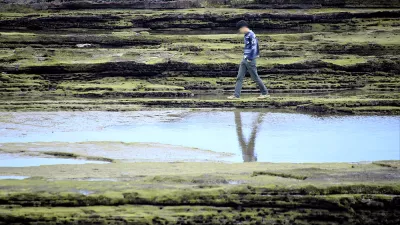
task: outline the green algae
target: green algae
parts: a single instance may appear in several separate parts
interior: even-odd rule
[[[224,108],[269,108],[333,114],[400,114],[398,66],[399,41],[398,18],[383,18],[371,16],[399,11],[394,9],[335,9],[331,8],[279,10],[269,9],[261,10],[214,8],[171,10],[87,10],[35,11],[13,8],[10,13],[0,13],[0,23],[10,22],[22,27],[29,25],[28,32],[0,32],[0,68],[8,73],[0,74],[0,95],[67,96],[96,97],[103,99],[67,99],[23,101],[6,99],[1,100],[0,111],[119,110],[140,110],[147,107]],[[368,164],[277,164],[263,163],[245,164],[199,163],[128,163],[95,155],[85,156],[59,151],[46,153],[58,157],[87,157],[115,162],[107,165],[83,165],[79,167],[69,165],[45,166],[34,168],[0,168],[0,174],[30,175],[39,178],[16,181],[8,180],[0,182],[0,224],[254,224],[399,224],[398,200],[400,195],[398,161],[381,161]],[[121,30],[138,26],[145,21],[153,30],[168,29],[172,26],[193,30],[215,26],[232,27],[237,19],[244,16],[257,18],[252,22],[263,49],[258,63],[260,75],[272,92],[306,93],[361,89],[374,92],[351,97],[341,96],[274,96],[264,101],[248,98],[234,101],[193,99],[158,99],[167,96],[189,96],[196,90],[229,92],[233,90],[237,68],[242,50],[241,35],[170,35],[149,33],[140,27],[137,31]],[[312,33],[272,34],[257,32],[259,27],[290,30],[308,30]],[[245,91],[256,92],[254,84],[246,80],[244,85]],[[77,19],[87,18],[86,22],[79,23],[69,22],[68,18]],[[72,32],[67,34],[46,32],[51,29]],[[90,43],[89,48],[78,48],[81,43]],[[120,95],[127,99],[106,99]],[[90,32],[95,29],[104,30],[98,34]],[[44,32],[32,32],[33,29],[44,29]],[[195,68],[190,72],[183,65]],[[251,2],[236,2],[232,4],[246,4]],[[87,181],[93,178],[105,181]],[[271,20],[271,14],[278,18]],[[47,18],[47,22],[37,22]],[[177,14],[182,18],[175,20]],[[175,19],[167,21],[168,16]],[[210,17],[213,23],[207,22]]]
[[[10,45],[14,43],[54,43],[65,44],[65,43],[78,44],[84,42],[91,42],[95,46],[98,44],[110,44],[117,43],[124,44],[124,41],[128,45],[133,42],[142,43],[143,47],[153,42],[160,45],[153,54],[148,54],[152,51],[147,50],[143,53],[143,48],[133,49],[107,49],[91,48],[82,50],[70,49],[56,49],[51,56],[47,56],[46,60],[38,61],[33,59],[27,60],[18,60],[25,63],[21,65],[30,65],[37,63],[45,65],[72,64],[78,62],[87,64],[129,60],[134,61],[142,61],[152,64],[163,62],[163,60],[181,61],[190,60],[186,62],[202,64],[207,63],[236,63],[239,59],[241,49],[240,44],[241,37],[229,35],[192,35],[182,36],[158,34],[154,34],[145,36],[134,33],[127,33],[123,32],[123,36],[116,32],[109,34],[88,35],[84,37],[76,36],[73,43],[71,43],[70,35],[57,35],[48,34],[28,35],[24,33],[6,33],[1,33],[3,38],[0,44]],[[265,50],[274,49],[274,48],[287,49],[286,51],[275,51],[282,59],[277,59],[261,57],[259,64],[262,65],[294,63],[303,60],[315,59],[318,55],[314,54],[310,59],[310,53],[319,49],[324,49],[332,51],[332,47],[338,49],[340,45],[336,45],[333,43],[342,44],[351,41],[352,45],[359,48],[354,50],[348,46],[343,47],[343,51],[349,51],[372,52],[380,50],[377,46],[398,51],[398,41],[397,34],[390,31],[381,31],[376,34],[364,31],[356,33],[342,33],[338,34],[332,33],[296,34],[277,34],[271,35],[259,34],[258,37]],[[358,57],[350,54],[350,59],[340,65],[347,65],[360,63],[360,60],[350,60]],[[292,48],[296,48],[304,51],[297,57],[288,57],[285,60],[285,55],[290,55],[294,53]],[[190,48],[178,47],[188,45],[189,44],[197,43],[196,48]],[[371,45],[370,39],[374,40],[375,49],[364,49]],[[32,57],[32,54],[26,54],[27,56]],[[132,57],[136,55],[140,55],[140,57]],[[34,50],[41,54],[39,50]],[[183,57],[188,55],[189,53],[190,57]],[[324,55],[319,56],[323,58]]]
[[[385,167],[394,168],[399,168],[400,166],[399,162],[397,161],[393,161],[387,160],[385,161],[381,161],[373,162],[374,164]]]
[[[220,34],[200,35],[183,35],[150,34],[144,35],[139,33],[122,31],[118,32],[82,35],[39,33],[2,32],[1,44],[7,47],[32,45],[34,47],[18,48],[13,52],[8,50],[0,63],[8,73],[2,76],[0,95],[20,95],[35,91],[47,95],[59,95],[81,97],[145,97],[176,97],[191,96],[191,90],[205,90],[228,91],[233,89],[237,67],[241,53],[241,37],[237,35]],[[339,90],[366,89],[377,91],[395,91],[399,90],[398,79],[395,73],[399,59],[395,56],[398,52],[398,33],[388,28],[381,28],[371,31],[362,31],[350,33],[342,32],[319,32],[303,34],[258,34],[263,51],[258,62],[259,72],[272,92],[303,92],[308,93]],[[104,76],[126,76],[131,73],[139,77],[125,81],[100,80]],[[100,45],[131,45],[135,48],[105,48]],[[93,43],[91,48],[77,49],[75,45],[86,42]],[[199,79],[199,76],[213,77],[218,76],[223,78],[215,78],[208,84]],[[246,81],[244,88],[252,92],[256,90],[252,83]],[[174,81],[168,77],[178,77],[186,80],[186,82]],[[41,73],[41,77],[29,78],[34,71]],[[45,47],[49,44],[58,48],[52,49]],[[384,78],[388,78],[385,83],[377,81]],[[25,72],[25,77],[15,73]],[[157,76],[167,76],[162,78],[151,79]]]
[[[183,220],[190,224],[207,221],[212,224],[228,224],[240,222],[247,225],[246,221],[262,221],[265,216],[272,221],[288,220],[320,221],[324,218],[331,222],[359,223],[365,220],[376,220],[375,212],[393,216],[397,212],[387,209],[396,205],[396,198],[390,195],[374,194],[336,194],[319,196],[315,194],[315,188],[309,187],[297,190],[274,189],[276,190],[249,187],[232,190],[219,190],[185,191],[157,194],[154,198],[139,192],[124,193],[123,198],[109,197],[99,195],[89,196],[68,194],[58,195],[39,194],[41,195],[19,193],[0,198],[3,203],[7,203],[0,210],[2,212],[0,220],[6,222],[22,222],[39,221],[44,224],[50,224],[55,221],[83,222],[87,224],[107,224],[119,221],[146,224],[158,224],[157,221],[162,220],[166,224],[173,224]],[[362,218],[356,216],[363,212],[367,211]],[[360,186],[348,189],[360,191]],[[389,219],[391,225],[397,220]],[[320,217],[315,217],[313,213],[318,213]],[[342,191],[348,188],[341,188]],[[310,192],[305,190],[314,190]]]
[[[392,114],[397,115],[399,112],[399,100],[396,98],[367,98],[362,96],[337,98],[337,97],[326,98],[326,97],[311,96],[309,97],[274,97],[264,100],[259,100],[255,98],[243,98],[239,100],[217,100],[195,99],[188,98],[182,99],[154,99],[148,98],[96,100],[78,99],[80,100],[70,100],[16,101],[3,101],[0,107],[0,111],[56,111],[61,109],[69,111],[78,110],[83,111],[100,110],[123,111],[129,111],[141,109],[144,107],[163,108],[263,108],[286,109],[306,112],[332,114],[339,114],[343,113],[348,114]]]
[[[229,92],[234,89],[235,81],[235,77],[221,77],[217,78],[209,77],[162,77],[141,79],[137,78],[118,77],[98,79],[92,80],[91,74],[72,74],[68,81],[48,81],[44,76],[25,74],[10,74],[2,73],[0,79],[0,95],[7,96],[29,95],[36,96],[60,96],[83,97],[99,97],[103,98],[118,97],[192,97],[194,91],[204,91]],[[328,73],[313,74],[309,73],[301,75],[272,74],[262,75],[262,78],[272,93],[304,93],[327,92],[361,89],[365,91],[396,91],[400,88],[397,84],[400,78],[397,76],[390,76],[381,72],[376,72],[376,75],[366,74],[350,75],[352,74],[340,75],[332,75]],[[358,112],[362,113],[370,111],[388,113],[397,111],[397,105],[385,104],[384,105],[371,103],[367,105],[363,104],[358,107]],[[361,100],[366,98],[373,99],[378,98],[399,99],[394,93],[390,95],[377,92],[374,96],[370,95],[357,97]],[[245,92],[258,92],[251,79],[245,79],[244,86]],[[346,110],[350,105],[346,105],[339,110]],[[347,110],[351,113],[356,110],[356,108]],[[272,98],[272,100],[284,100],[280,98]],[[74,105],[75,109],[80,109],[79,105]],[[335,105],[334,109],[338,109],[340,105]],[[222,103],[218,107],[225,107]],[[295,104],[291,106],[297,106],[302,104]],[[348,101],[344,97],[342,101]],[[21,107],[14,105],[16,109]],[[304,102],[303,104],[309,104],[309,102]],[[260,66],[260,71],[264,68]],[[142,100],[138,100],[139,105]],[[308,97],[310,100],[315,98]],[[293,99],[284,97],[288,100]],[[237,107],[231,105],[228,107]],[[329,101],[337,101],[333,99]],[[30,104],[37,104],[33,102]]]
[[[42,152],[42,154],[47,155],[53,156],[59,158],[73,158],[75,159],[80,158],[84,158],[88,160],[101,161],[110,162],[114,162],[114,159],[106,158],[107,157],[91,156],[81,156],[77,154],[74,153],[64,152],[46,151],[48,152]],[[13,151],[8,151],[11,152]]]
[[[252,175],[252,176],[256,176],[265,175],[281,177],[286,178],[291,178],[300,180],[304,180],[308,178],[305,176],[301,176],[289,174],[281,173],[276,173],[268,171],[254,171]]]
[[[324,59],[323,61],[331,63],[342,66],[349,65],[357,64],[360,63],[364,63],[368,61],[364,58],[350,57],[351,58],[331,59]]]
[[[42,152],[44,153],[42,154],[49,155],[62,158],[78,158],[78,155],[74,154],[74,153],[58,152],[51,151],[49,152]]]
[[[380,163],[398,164],[398,161],[353,164],[345,163],[315,163],[311,164],[267,163],[232,164],[218,163],[123,163],[118,161],[111,164],[102,165],[92,164],[83,165],[78,168],[72,165],[43,166],[28,168],[0,168],[0,173],[11,174],[19,174],[41,176],[41,179],[12,180],[3,180],[0,184],[0,221],[4,223],[34,223],[49,224],[56,223],[115,224],[131,223],[136,224],[158,224],[160,220],[165,224],[196,224],[206,221],[211,224],[233,224],[237,223],[248,224],[252,221],[264,221],[267,217],[270,222],[279,223],[286,221],[313,223],[324,221],[330,224],[340,223],[355,224],[379,220],[380,215],[387,215],[387,224],[395,224],[398,212],[396,208],[400,189],[398,178],[399,169],[393,167],[381,166]],[[252,176],[255,171],[273,171],[274,176]],[[85,177],[97,177],[105,181],[79,181],[79,174]],[[307,176],[306,180],[289,178]],[[107,181],[106,178],[117,178],[116,181]],[[239,184],[231,181],[242,181]]]
[[[82,81],[74,81],[76,82],[71,81],[63,82],[56,87],[64,90],[83,91],[99,90],[120,91],[159,91],[184,90],[184,88],[182,87],[170,85],[153,84],[146,81],[147,80],[133,79],[127,79],[123,77],[118,78],[115,77],[111,78],[106,78],[99,80],[90,81],[86,82]]]
[[[274,208],[269,209],[254,207],[256,208],[245,208],[239,210],[229,207],[195,206],[188,208],[176,206],[159,207],[153,206],[125,206],[116,208],[110,207],[100,207],[58,208],[40,209],[35,212],[34,208],[18,209],[13,209],[12,213],[6,212],[4,217],[15,222],[22,221],[47,221],[47,223],[57,222],[64,223],[82,222],[86,224],[183,224],[197,224],[201,223],[214,224],[233,224],[237,223],[246,224],[262,224],[264,220],[273,223],[283,223],[286,221],[290,221],[298,223],[301,221],[307,221],[309,216],[311,221],[314,213],[309,210],[289,210],[279,215],[275,214],[280,209]],[[314,219],[322,221],[328,219],[332,220],[337,219],[345,221],[352,216],[350,215],[342,217],[348,213],[333,212],[329,217],[326,210],[316,210],[320,216],[314,216]],[[56,214],[60,216],[60,219],[55,219]]]
[[[280,163],[255,163],[243,164],[235,163],[231,164],[219,163],[158,163],[140,162],[132,163],[116,160],[115,163],[105,164],[87,164],[77,167],[73,165],[43,166],[31,168],[1,168],[1,174],[33,176],[39,176],[48,179],[61,179],[68,180],[81,178],[117,178],[123,182],[110,182],[109,185],[114,185],[114,189],[107,186],[99,186],[90,182],[79,182],[59,181],[50,183],[46,186],[40,186],[41,181],[36,181],[32,183],[12,181],[2,182],[4,190],[14,191],[54,190],[59,189],[65,191],[80,183],[83,189],[99,192],[106,192],[112,190],[135,188],[143,189],[143,184],[147,184],[155,188],[160,187],[167,187],[166,184],[172,188],[177,187],[192,187],[197,184],[212,184],[220,186],[238,186],[228,181],[241,181],[242,185],[265,186],[283,186],[288,187],[300,185],[313,185],[319,187],[323,187],[341,184],[346,185],[362,184],[375,185],[387,185],[399,183],[396,177],[400,171],[395,168],[385,167],[374,164],[325,163],[300,164]],[[307,177],[306,180],[287,179],[275,176],[252,176],[254,171],[270,171],[279,174],[288,174],[292,176]],[[29,184],[33,185],[27,189]],[[22,186],[14,185],[23,184]]]

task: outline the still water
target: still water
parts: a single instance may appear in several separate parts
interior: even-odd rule
[[[47,165],[68,164],[84,164],[88,163],[103,164],[108,163],[106,162],[89,160],[74,159],[58,158],[54,158],[32,157],[17,157],[9,155],[0,155],[0,167],[25,167],[36,166]]]
[[[249,162],[253,161],[268,162],[352,162],[382,160],[399,160],[400,154],[400,116],[320,116],[304,114],[263,111],[200,111],[166,110],[162,111],[115,112],[40,112],[0,113],[0,143],[15,142],[73,142],[96,141],[147,142],[151,142],[192,147],[220,152],[235,153],[230,162]]]
[[[30,177],[27,176],[23,176],[11,175],[0,175],[0,180],[22,180]]]

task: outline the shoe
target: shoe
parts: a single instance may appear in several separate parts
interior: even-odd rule
[[[239,98],[233,95],[232,95],[226,98],[230,99],[239,99]]]
[[[268,94],[264,95],[261,95],[256,98],[258,99],[265,99],[270,97],[270,95]]]

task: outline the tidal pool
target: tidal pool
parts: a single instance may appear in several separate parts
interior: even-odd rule
[[[183,146],[236,154],[228,160],[234,162],[249,162],[253,161],[268,162],[351,162],[385,160],[399,160],[400,154],[400,116],[320,116],[304,114],[263,111],[211,111],[159,110],[157,111],[118,112],[30,112],[0,113],[0,143],[53,142],[117,141],[126,142],[148,142]]]
[[[5,155],[0,155],[0,167],[25,167],[36,166],[47,165],[68,164],[81,164],[92,163],[101,164],[106,163],[108,162],[97,161],[83,160],[77,159],[55,158],[32,157],[20,157]]]
[[[13,175],[0,175],[0,180],[22,180],[30,177],[27,176],[23,176]]]

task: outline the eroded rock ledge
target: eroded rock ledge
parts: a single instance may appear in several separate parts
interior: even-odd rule
[[[294,224],[361,224],[368,225],[379,224],[394,225],[400,223],[399,198],[400,192],[398,182],[399,176],[398,161],[383,161],[375,163],[285,164],[258,163],[252,164],[232,164],[208,163],[205,168],[203,163],[113,163],[105,165],[83,165],[78,170],[96,177],[100,175],[104,178],[121,174],[121,170],[125,170],[124,176],[112,181],[104,181],[54,180],[60,173],[63,178],[70,176],[64,172],[76,170],[73,165],[43,166],[32,168],[19,168],[1,169],[0,173],[34,174],[37,176],[19,181],[5,180],[0,183],[0,224],[163,224]],[[254,171],[263,171],[263,175],[253,176]],[[300,176],[306,179],[292,179]],[[370,180],[379,180],[379,184]],[[177,169],[183,173],[176,174]]]
[[[197,7],[212,6],[227,6],[253,8],[309,8],[332,7],[352,7],[356,8],[377,7],[399,7],[400,3],[398,0],[380,1],[368,0],[364,1],[352,0],[335,0],[331,1],[327,0],[303,1],[299,0],[252,0],[246,1],[224,0],[107,0],[53,0],[49,1],[45,0],[21,0],[17,1],[13,0],[1,0],[0,4],[11,4],[29,6],[38,9],[88,9],[111,8],[153,9],[173,9]]]
[[[226,100],[212,100],[190,99],[152,99],[148,98],[101,100],[61,100],[25,101],[1,101],[0,111],[70,111],[68,110],[95,111],[103,110],[114,111],[125,111],[138,110],[144,107],[179,108],[257,108],[286,109],[312,113],[345,114],[388,114],[396,115],[400,114],[400,101],[397,97],[386,99],[356,98],[306,98],[302,97],[282,98],[270,98],[263,101],[249,98],[241,100],[232,101]]]

